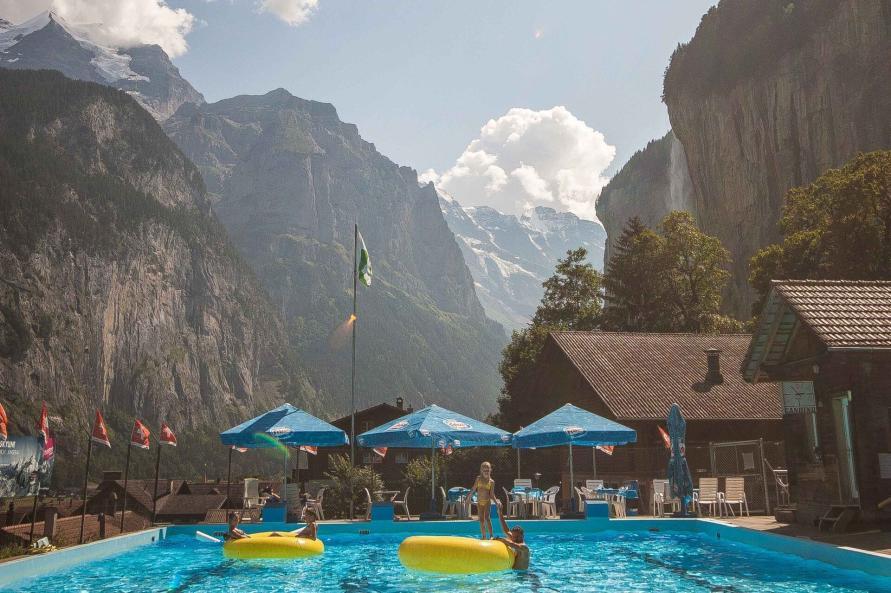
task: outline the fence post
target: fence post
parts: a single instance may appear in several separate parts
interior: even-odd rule
[[[49,538],[50,542],[54,542],[57,530],[58,509],[54,506],[49,506],[44,509],[44,536]]]
[[[105,539],[106,535],[106,516],[104,512],[100,512],[97,517],[98,521],[99,533],[99,539]]]

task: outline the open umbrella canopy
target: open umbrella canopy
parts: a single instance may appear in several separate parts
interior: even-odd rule
[[[262,448],[277,447],[281,444],[295,446],[317,446],[324,447],[345,445],[349,443],[348,437],[344,431],[287,403],[219,434],[223,445],[247,448]]]
[[[533,448],[559,446],[571,444],[575,446],[621,445],[636,442],[636,432],[630,428],[577,407],[571,404],[566,404],[560,408],[529,425],[514,434],[513,446],[517,448]]]
[[[407,415],[363,433],[357,437],[357,443],[364,447],[425,448],[437,447],[444,448],[450,446],[454,448],[473,447],[510,446],[512,437],[510,433],[482,422],[432,404],[425,408]]]

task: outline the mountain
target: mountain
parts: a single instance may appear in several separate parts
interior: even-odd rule
[[[0,322],[0,397],[9,415],[13,434],[31,433],[42,400],[48,403],[58,444],[57,484],[71,484],[80,481],[85,433],[97,408],[103,411],[112,431],[113,450],[97,453],[97,468],[120,467],[134,417],[142,418],[155,431],[164,420],[178,433],[180,448],[164,462],[167,469],[180,475],[199,475],[203,464],[221,476],[226,462],[215,434],[257,411],[289,401],[312,410],[321,409],[310,383],[299,373],[283,327],[263,291],[213,215],[199,171],[166,136],[155,120],[128,95],[104,86],[67,79],[57,72],[0,70]],[[149,476],[152,456],[134,454],[135,467]]]
[[[692,182],[695,215],[704,231],[718,237],[730,251],[733,259],[729,306],[733,313],[748,318],[754,294],[747,282],[749,259],[758,249],[781,238],[778,223],[786,190],[811,182],[828,169],[843,165],[859,152],[891,148],[891,9],[887,0],[813,0],[806,2],[767,0],[723,0],[704,16],[692,40],[673,54],[664,82],[664,97],[674,133],[683,145]]]
[[[164,123],[165,130],[201,171],[219,217],[288,322],[290,335],[331,414],[348,412],[351,398],[349,317],[352,309],[354,226],[357,222],[371,255],[375,276],[371,287],[358,286],[357,405],[361,406],[401,396],[416,406],[434,402],[479,416],[494,410],[500,387],[497,366],[506,337],[502,328],[485,316],[460,250],[441,213],[434,187],[419,187],[415,170],[394,164],[361,138],[355,125],[341,122],[333,105],[300,99],[280,88],[261,96],[241,96],[201,106],[185,105]]]
[[[603,222],[608,238],[604,262],[609,261],[611,242],[617,240],[630,218],[638,217],[646,225],[654,227],[672,210],[688,211],[695,214],[693,199],[693,190],[683,146],[670,130],[663,138],[652,141],[643,149],[634,154],[630,159],[602,190],[596,205],[597,216]]]
[[[14,25],[0,18],[0,67],[12,69],[48,69],[60,71],[70,78],[103,84],[128,92],[158,120],[166,119],[183,103],[204,103],[204,98],[180,74],[165,52],[158,45],[146,45],[123,49],[108,47],[91,41],[91,30],[96,26],[71,25],[54,13],[45,12],[22,24]]]
[[[606,234],[603,227],[597,222],[580,219],[573,214],[539,206],[529,210],[522,216],[503,214],[489,207],[462,207],[452,196],[438,189],[440,206],[450,229],[454,233],[474,280],[479,298],[488,316],[510,329],[520,328],[529,322],[543,295],[542,283],[553,274],[557,260],[565,255],[567,250],[584,247],[588,250],[590,262],[601,270]]]

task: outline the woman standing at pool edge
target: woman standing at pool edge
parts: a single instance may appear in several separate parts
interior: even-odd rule
[[[491,464],[487,461],[481,464],[480,470],[480,474],[476,479],[472,489],[468,497],[468,505],[469,505],[475,491],[477,495],[478,513],[480,525],[481,539],[490,539],[494,537],[492,524],[490,516],[491,504],[495,497],[495,485],[494,481],[491,477]]]

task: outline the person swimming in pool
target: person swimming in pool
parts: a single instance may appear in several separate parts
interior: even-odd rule
[[[306,525],[295,533],[296,537],[300,537],[306,539],[317,540],[317,523],[316,525],[317,518],[315,510],[311,508],[305,508],[303,514],[303,518],[306,523]]]
[[[525,541],[524,532],[523,528],[519,526],[509,527],[504,516],[502,501],[495,499],[500,525],[506,537],[498,537],[494,539],[503,543],[511,549],[514,553],[514,559],[513,570],[528,570],[530,561],[531,551]]]
[[[228,515],[228,530],[224,537],[227,540],[234,540],[247,538],[251,537],[249,535],[238,527],[240,520],[238,513],[233,512]]]
[[[477,495],[478,512],[481,535],[481,539],[490,539],[494,537],[494,533],[490,516],[490,507],[491,503],[495,498],[495,485],[494,481],[491,477],[491,465],[488,461],[481,463],[480,474],[476,479],[472,489],[467,498],[469,505],[475,491]]]

